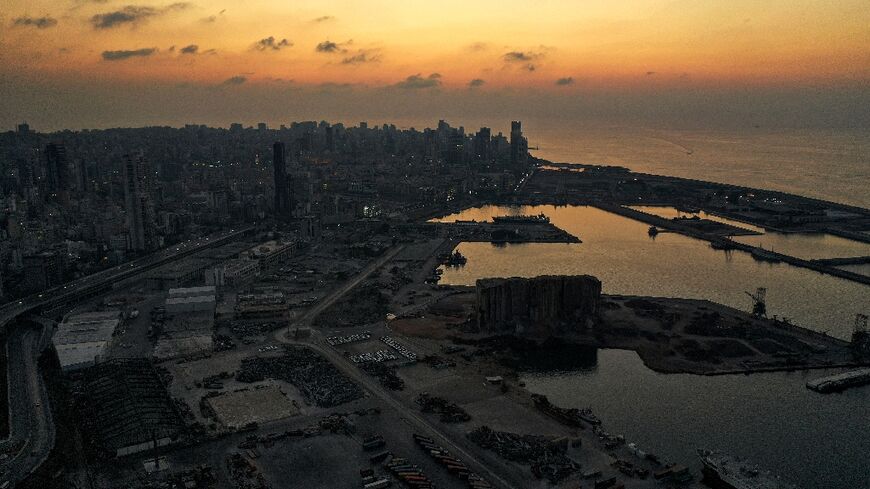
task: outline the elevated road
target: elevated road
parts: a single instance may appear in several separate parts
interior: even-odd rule
[[[10,449],[9,458],[0,463],[0,484],[8,480],[13,486],[35,471],[47,458],[54,445],[55,431],[45,382],[38,369],[38,358],[43,346],[43,329],[23,325],[13,329],[7,341],[8,375],[8,389],[10,436],[8,440],[0,444]]]
[[[0,441],[0,452],[7,453],[8,458],[0,462],[0,485],[8,481],[12,487],[32,473],[46,460],[54,446],[55,430],[46,386],[37,364],[40,353],[47,344],[51,333],[44,321],[37,327],[20,326],[8,328],[14,321],[26,314],[36,314],[66,306],[87,298],[111,291],[126,281],[158,267],[211,247],[223,245],[252,232],[255,228],[251,226],[189,241],[148,255],[139,259],[82,278],[5,305],[0,308],[0,334],[6,337],[10,438]]]
[[[219,246],[235,240],[253,231],[254,227],[250,226],[181,243],[138,259],[81,278],[6,304],[0,307],[0,333],[4,330],[7,324],[22,314],[49,310],[109,291],[123,281],[135,277],[140,274],[184,257],[211,247]]]

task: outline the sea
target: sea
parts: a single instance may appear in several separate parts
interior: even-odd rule
[[[634,171],[718,182],[786,192],[870,209],[870,132],[865,129],[788,129],[747,128],[742,130],[680,130],[637,128],[621,126],[602,127],[547,123],[525,123],[523,128],[535,156],[556,162],[625,166]]]
[[[870,465],[865,454],[870,453],[870,386],[855,388],[839,394],[823,395],[805,388],[806,381],[841,370],[822,370],[715,376],[658,373],[648,369],[633,351],[605,349],[598,351],[595,367],[576,371],[522,374],[528,390],[547,395],[557,406],[591,408],[602,420],[605,429],[666,460],[689,465],[700,478],[700,465],[694,451],[699,448],[720,450],[745,459],[780,476],[797,487],[841,489],[870,488]],[[707,242],[668,232],[650,238],[646,224],[589,206],[484,206],[445,216],[441,220],[487,220],[496,215],[545,214],[557,226],[581,238],[581,243],[542,243],[520,244],[460,243],[457,248],[469,259],[464,267],[444,267],[441,283],[471,285],[479,278],[560,274],[591,274],[600,277],[605,293],[706,299],[746,311],[753,307],[749,293],[762,286],[767,290],[768,311],[801,326],[849,340],[857,313],[870,313],[870,286],[784,264],[761,262],[740,251],[725,252],[712,249]],[[855,256],[868,253],[868,244],[824,235],[782,235],[766,233],[758,237],[784,251],[812,257]],[[679,211],[669,208],[643,210],[668,215]]]
[[[596,366],[584,370],[549,373],[528,373],[521,376],[529,390],[546,395],[556,404],[568,407],[590,407],[603,420],[604,428],[667,460],[687,464],[700,476],[696,448],[720,450],[747,459],[802,489],[870,489],[870,385],[837,394],[823,395],[805,388],[806,381],[840,370],[763,373],[714,377],[653,372],[633,351],[605,349],[598,351]],[[460,243],[458,248],[469,260],[465,267],[444,269],[442,284],[473,284],[477,278],[585,273],[600,276],[606,293],[707,299],[747,311],[753,306],[747,293],[761,286],[767,289],[768,311],[796,324],[849,340],[857,313],[870,314],[870,286],[787,265],[754,261],[747,253],[715,251],[705,242],[669,232],[650,238],[645,224],[594,208],[582,206],[538,207],[487,207],[468,209],[443,219],[489,219],[494,215],[544,213],[557,225],[581,238],[580,244],[524,244],[497,246],[487,243]],[[635,171],[781,191],[870,209],[870,132],[863,130],[789,130],[754,127],[737,130],[681,130],[524,121],[523,128],[535,156],[555,162],[626,166]],[[770,233],[737,238],[768,248],[810,258],[868,255],[868,244],[825,235],[785,235]],[[679,212],[669,207],[643,210],[667,216]],[[870,275],[870,268],[859,264],[850,270]],[[496,131],[505,129],[497,124],[482,123]],[[478,126],[465,124],[468,133]]]

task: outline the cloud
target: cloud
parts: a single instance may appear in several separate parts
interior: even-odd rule
[[[368,63],[375,63],[381,61],[381,54],[376,50],[359,50],[356,54],[344,58],[341,63],[347,65],[356,65]]]
[[[102,56],[103,60],[110,61],[120,61],[135,57],[149,57],[157,52],[157,48],[140,48],[142,49],[130,50],[125,50],[103,51]]]
[[[573,84],[575,80],[574,79],[573,77],[563,77],[565,78],[560,78],[556,80],[555,84],[558,86],[565,86]]]
[[[427,77],[423,77],[420,73],[410,76],[395,85],[396,87],[406,89],[424,89],[437,87],[441,85],[441,75],[438,73],[432,73]]]
[[[335,16],[325,15],[327,16],[323,16],[315,18],[312,22],[317,23],[321,23],[330,21],[335,20]]]
[[[481,87],[482,86],[486,83],[485,80],[478,78],[469,81],[468,86],[471,88]]]
[[[503,55],[504,62],[528,62],[536,59],[539,55],[535,53],[529,52],[516,51],[512,51]]]
[[[487,50],[490,46],[486,43],[482,42],[474,42],[466,47],[467,50],[471,52],[479,52]]]
[[[273,36],[268,37],[260,40],[255,43],[254,48],[255,50],[262,51],[272,50],[277,51],[285,47],[290,47],[294,44],[285,38],[278,40]]]
[[[543,53],[528,51],[511,51],[502,55],[502,58],[506,64],[520,65],[523,69],[531,72],[536,70],[536,65],[532,62],[541,58],[545,55]]]
[[[13,26],[31,26],[40,29],[44,29],[56,26],[57,24],[57,20],[47,15],[40,17],[32,17],[26,15],[13,19]]]
[[[213,23],[215,23],[226,11],[226,9],[222,9],[219,13],[215,15],[211,15],[200,19],[200,22],[208,24]]]
[[[229,78],[225,80],[222,84],[228,86],[235,86],[243,84],[248,80],[245,76],[238,75]]]
[[[346,52],[346,49],[343,48],[338,44],[329,40],[318,43],[315,49],[316,52],[325,53],[331,53]]]
[[[199,49],[198,45],[192,44],[191,44],[180,49],[180,53],[183,54],[197,54]]]
[[[156,8],[148,6],[125,6],[123,9],[95,15],[91,17],[90,22],[95,29],[109,29],[125,25],[135,25],[145,20],[171,12],[184,10],[190,7],[192,4],[185,2],[174,3],[162,8]]]

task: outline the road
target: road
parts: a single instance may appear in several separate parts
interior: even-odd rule
[[[375,379],[362,372],[358,367],[342,356],[335,350],[325,345],[317,344],[323,341],[322,336],[318,333],[314,333],[308,342],[295,342],[282,336],[282,341],[289,343],[304,345],[318,352],[332,363],[346,375],[413,424],[419,433],[432,435],[437,442],[476,471],[475,472],[488,480],[493,486],[505,489],[513,489],[517,487],[494,472],[481,462],[472,454],[456,443],[437,426],[416,412],[414,406],[409,406],[394,397]]]
[[[9,390],[8,395],[10,411],[10,437],[7,443],[14,444],[23,442],[22,448],[8,459],[0,463],[1,482],[8,480],[13,487],[40,466],[48,456],[54,444],[55,433],[46,385],[38,367],[38,358],[42,346],[41,341],[42,333],[41,329],[19,325],[11,333],[7,341],[8,375]]]
[[[291,324],[291,328],[306,327],[310,326],[316,317],[368,277],[383,266],[399,253],[404,247],[404,245],[398,245],[389,249],[380,257],[365,267],[354,276],[321,300],[293,323]],[[277,335],[279,339],[283,338],[283,332],[279,331]]]
[[[346,375],[409,421],[421,434],[426,433],[434,436],[436,441],[462,460],[493,485],[505,489],[513,489],[517,487],[492,471],[469,452],[456,443],[437,426],[417,413],[414,407],[406,405],[391,394],[376,380],[366,374],[331,347],[327,346],[320,332],[314,330],[308,341],[300,342],[290,339],[290,329],[286,331],[278,331],[275,336],[280,342],[304,345],[318,352],[333,364]],[[347,281],[325,298],[293,324],[290,328],[310,325],[314,318],[329,306],[334,303],[387,263],[402,250],[403,246],[399,245],[391,249],[382,256],[362,269],[359,273]]]
[[[78,299],[86,296],[108,291],[106,288],[145,272],[202,250],[229,242],[252,231],[254,227],[246,227],[188,241],[150,254],[141,258],[107,269],[0,306],[0,330],[17,317],[28,312],[40,309],[49,309]]]

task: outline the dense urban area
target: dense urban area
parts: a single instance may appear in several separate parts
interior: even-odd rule
[[[654,371],[708,375],[841,367],[854,370],[807,385],[823,393],[869,382],[870,348],[866,311],[856,310],[852,336],[841,339],[766,313],[764,288],[752,290],[742,311],[706,300],[605,294],[595,276],[484,277],[471,286],[440,284],[445,269],[467,266],[459,243],[583,243],[544,215],[507,214],[484,221],[438,219],[464,209],[485,206],[591,206],[644,223],[650,240],[660,233],[676,233],[709,243],[709,247],[869,286],[870,276],[850,267],[870,263],[870,256],[823,258],[800,256],[738,239],[767,229],[785,233],[821,233],[870,244],[870,210],[770,191],[631,172],[628,168],[547,162],[532,156],[520,122],[513,121],[508,135],[481,128],[474,132],[439,121],[435,129],[297,122],[278,128],[233,124],[227,129],[195,125],[39,133],[25,124],[0,135],[0,324],[3,347],[0,351],[0,488],[458,488],[578,488],[767,487],[768,473],[752,475],[757,485],[740,486],[741,462],[715,452],[699,453],[703,471],[682,460],[667,460],[611,431],[590,408],[560,405],[525,389],[521,374],[594,367],[597,348],[633,349]],[[687,215],[673,218],[650,208],[682,209]]]

